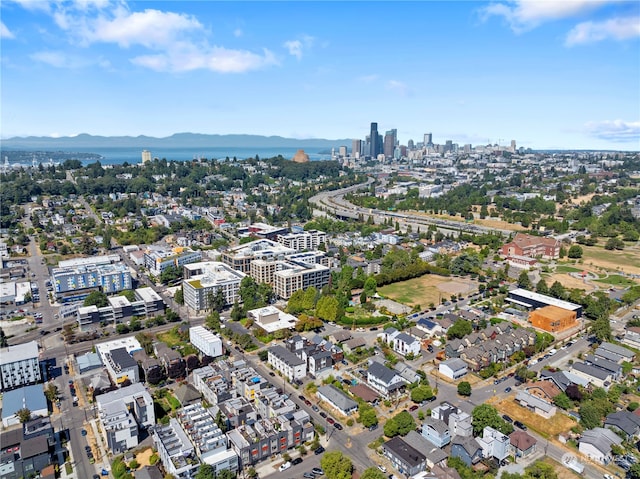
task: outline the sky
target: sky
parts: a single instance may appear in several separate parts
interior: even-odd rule
[[[166,137],[179,132],[218,134],[240,133],[299,138],[365,138],[373,121],[382,133],[396,127],[401,144],[422,141],[424,133],[432,132],[434,143],[509,144],[534,148],[640,150],[640,2],[603,0],[440,2],[330,1],[219,1],[3,0],[0,4],[1,90],[0,137],[28,136],[119,135]]]

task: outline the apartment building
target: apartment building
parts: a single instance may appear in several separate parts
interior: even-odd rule
[[[165,308],[165,304],[161,297],[151,287],[145,287],[134,290],[135,301],[131,302],[125,296],[114,296],[107,298],[109,305],[99,308],[95,305],[78,307],[76,313],[76,318],[80,327],[94,323],[103,321],[109,323],[127,323],[135,317],[152,317],[164,313]]]
[[[223,353],[223,346],[221,337],[215,334],[201,326],[198,326],[189,328],[190,341],[194,347],[196,347],[202,354],[213,358],[221,356]]]
[[[35,340],[30,342],[16,345],[0,349],[0,391],[5,391],[28,385],[39,383],[42,379],[42,374],[39,362],[39,357],[38,344]]]
[[[171,267],[180,269],[187,264],[199,262],[202,260],[202,252],[180,247],[172,249],[154,247],[150,247],[144,254],[144,264],[151,275],[158,277],[166,270]]]
[[[330,269],[323,265],[289,261],[282,264],[282,268],[274,273],[273,291],[279,297],[285,299],[289,299],[293,293],[301,289],[306,289],[312,286],[320,290],[329,283],[330,273]]]
[[[185,271],[189,271],[188,278],[183,281],[184,304],[197,312],[205,311],[210,309],[210,302],[220,290],[225,298],[226,304],[233,304],[238,297],[238,293],[241,281],[246,276],[243,272],[233,269],[226,264],[219,262],[203,262],[185,266]],[[190,274],[197,270],[199,274]]]
[[[140,380],[138,363],[132,358],[134,353],[143,349],[138,341],[132,336],[102,343],[96,345],[96,351],[100,356],[102,363],[106,368],[113,382],[120,384],[128,380],[132,383],[138,383]]]
[[[142,384],[138,383],[120,389],[96,396],[98,414],[103,427],[102,433],[110,450],[116,455],[137,446],[139,442],[139,427],[145,428],[155,425],[155,411],[152,397]]]
[[[277,345],[268,349],[268,363],[291,381],[298,379],[302,379],[306,374],[306,361],[305,361],[292,352],[279,345]]]
[[[123,264],[80,264],[54,268],[51,275],[54,295],[58,301],[65,302],[81,300],[88,295],[91,291],[98,290],[108,294],[132,289],[132,280],[129,268]]]
[[[221,254],[221,261],[231,268],[242,273],[249,274],[251,270],[251,262],[259,259],[263,260],[283,258],[286,255],[295,253],[295,250],[268,239],[262,239],[247,243],[228,249]]]
[[[318,248],[320,244],[327,244],[327,236],[325,232],[314,230],[310,230],[305,232],[284,234],[277,237],[277,242],[288,248],[291,248],[297,251],[314,250]]]

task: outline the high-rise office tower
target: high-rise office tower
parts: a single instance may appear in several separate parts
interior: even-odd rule
[[[356,158],[360,156],[361,154],[362,144],[362,140],[358,139],[354,139],[353,141],[352,139],[352,147],[351,156],[352,158]]]
[[[429,147],[433,146],[432,137],[432,133],[425,133],[424,136],[424,145],[425,147]]]
[[[516,144],[516,140],[511,140],[511,151],[514,152],[517,150]]]
[[[386,158],[390,158],[394,156],[394,151],[396,144],[397,130],[393,129],[386,132],[384,137],[383,148],[383,152]]]
[[[375,159],[381,151],[378,132],[377,127],[378,127],[377,123],[373,122],[372,121],[370,131],[370,156]]]
[[[447,152],[452,152],[453,150],[453,145],[452,140],[446,140],[445,148],[444,151]]]
[[[151,152],[147,150],[143,150],[142,153],[141,157],[142,161],[143,164],[149,162],[151,162]]]
[[[341,158],[343,158],[347,156],[347,146],[340,146],[338,150],[340,152],[338,153]]]
[[[414,141],[411,139],[409,139],[407,145],[407,146],[409,150],[413,150],[415,148]]]

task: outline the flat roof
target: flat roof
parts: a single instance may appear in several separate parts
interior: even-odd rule
[[[0,364],[9,364],[15,362],[26,360],[39,357],[38,346],[37,341],[31,341],[31,342],[19,344],[0,349]]]
[[[19,410],[25,407],[34,413],[39,412],[43,410],[47,411],[47,402],[41,383],[4,392],[3,397],[2,418],[7,418],[13,416]]]
[[[139,288],[135,290],[135,294],[139,297],[146,302],[157,301],[162,299],[157,292],[150,287],[142,287],[144,288]]]
[[[540,302],[559,307],[564,309],[573,310],[581,309],[581,305],[562,300],[520,288],[508,292],[510,294],[514,294],[531,300]]]

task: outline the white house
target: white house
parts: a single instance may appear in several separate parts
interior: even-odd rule
[[[607,429],[598,427],[591,430],[588,430],[583,433],[579,441],[579,451],[590,459],[606,465],[612,460],[612,455],[611,446],[615,444],[618,446],[624,441],[610,429]]]
[[[222,340],[219,335],[216,335],[207,329],[201,326],[198,326],[189,328],[190,341],[194,347],[195,347],[204,355],[212,357],[220,357],[223,353],[223,349]]]
[[[302,379],[306,374],[306,361],[300,358],[290,351],[279,345],[277,345],[268,349],[268,363],[290,380]]]
[[[367,371],[367,383],[382,394],[388,396],[406,386],[406,382],[399,374],[380,363],[374,361],[369,367]]]
[[[405,333],[399,333],[393,337],[391,342],[393,350],[402,355],[407,356],[408,354],[412,354],[416,356],[420,354],[420,341],[413,337]]]
[[[468,371],[466,363],[462,360],[458,358],[454,358],[441,362],[439,366],[439,372],[445,376],[453,380],[456,380],[466,375]]]

